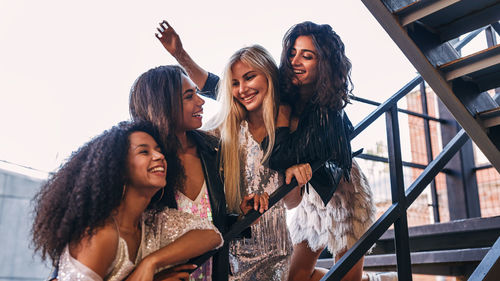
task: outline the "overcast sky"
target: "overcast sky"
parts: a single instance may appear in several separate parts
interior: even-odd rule
[[[141,73],[155,66],[175,63],[154,36],[157,24],[164,19],[168,20],[181,36],[185,48],[200,65],[213,72],[220,73],[231,54],[241,47],[257,43],[268,49],[278,62],[281,49],[281,41],[286,30],[294,24],[306,20],[331,24],[346,44],[346,52],[353,64],[352,76],[355,87],[354,95],[383,102],[417,74],[412,66],[360,1],[195,1],[124,1],[0,0],[0,131],[0,161],[6,161],[44,171],[53,171],[75,150],[92,137],[122,120],[129,119],[128,100],[130,86]],[[374,107],[364,107],[354,103],[347,110],[356,125]],[[373,132],[359,137],[359,143],[353,146],[374,147]]]

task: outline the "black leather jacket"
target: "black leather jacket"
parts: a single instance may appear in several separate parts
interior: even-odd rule
[[[353,130],[353,126],[344,111],[339,111],[308,103],[300,116],[297,130],[291,133],[288,128],[281,127],[276,129],[274,148],[268,164],[273,170],[283,171],[293,165],[301,163],[308,163],[312,166],[317,165],[322,165],[313,174],[310,183],[320,196],[326,205],[331,198],[343,176],[347,180],[349,180],[352,163],[350,136]],[[263,143],[265,149],[267,141]]]
[[[223,235],[228,230],[228,226],[226,210],[226,204],[224,190],[223,180],[220,175],[217,154],[219,142],[217,138],[200,131],[188,131],[187,133],[188,137],[195,142],[201,162],[206,183],[212,212],[213,223]],[[212,280],[228,280],[229,268],[229,250],[228,243],[227,242],[213,257],[213,261]]]

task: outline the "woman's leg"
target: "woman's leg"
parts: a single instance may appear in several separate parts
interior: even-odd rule
[[[289,277],[288,281],[302,281],[306,280],[315,281],[319,280],[326,274],[327,270],[323,268],[317,268],[315,267],[317,260],[323,249],[313,252],[309,247],[306,241],[305,241],[293,246],[293,252],[291,260],[290,270]]]
[[[362,257],[351,269],[344,277],[341,281],[362,281],[363,271],[364,257]],[[346,250],[339,252],[336,256],[336,262],[348,251]]]

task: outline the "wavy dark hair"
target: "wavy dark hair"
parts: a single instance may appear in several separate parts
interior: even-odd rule
[[[299,86],[293,85],[292,80],[295,75],[289,57],[296,40],[300,36],[311,36],[314,45],[318,53],[318,61],[317,68],[318,78],[315,87],[315,93],[311,100],[312,103],[338,110],[342,109],[349,101],[349,95],[352,91],[352,82],[350,77],[351,67],[351,63],[345,54],[343,42],[330,25],[326,24],[319,25],[309,21],[306,21],[293,26],[288,30],[283,39],[283,48],[280,63],[280,80],[282,89],[281,94],[281,99],[293,106],[299,101]]]
[[[181,123],[183,109],[182,96],[182,75],[188,76],[184,69],[177,65],[167,65],[150,69],[138,77],[131,88],[129,104],[129,108],[130,114],[133,120],[144,120],[153,123],[160,133],[160,137],[163,142],[171,144],[168,148],[167,154],[172,156],[168,161],[174,162],[179,169],[173,172],[178,176],[175,181],[179,186],[183,186],[184,178],[184,169],[177,155],[181,145],[175,134]]]
[[[94,235],[99,228],[104,226],[107,220],[122,202],[123,191],[127,176],[127,157],[130,144],[129,137],[133,132],[140,131],[150,134],[163,149],[163,145],[157,131],[152,124],[144,122],[122,122],[94,138],[72,154],[67,162],[56,172],[50,175],[34,198],[34,222],[31,230],[35,252],[41,252],[42,259],[46,260],[47,256],[51,258],[54,265],[58,262],[59,258],[67,244],[80,241],[83,237]],[[156,193],[147,208],[155,213],[159,212],[166,206],[176,208],[174,193],[175,181],[170,180],[175,177],[170,170],[176,170],[175,163],[167,163],[167,184],[164,188],[164,195],[161,197],[161,190]]]

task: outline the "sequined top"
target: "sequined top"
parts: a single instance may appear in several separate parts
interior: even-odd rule
[[[192,214],[208,220],[213,223],[212,214],[206,182],[204,181],[203,185],[198,195],[194,201],[189,198],[182,193],[178,191],[175,196],[176,201],[178,206],[178,210]],[[190,281],[212,281],[212,258],[210,258],[196,270],[190,274]]]
[[[286,217],[284,204],[281,200],[274,207],[270,209],[261,217],[259,222],[251,227],[252,237],[234,241],[230,243],[230,263],[232,275],[230,280],[260,280],[264,281],[273,280],[287,280],[292,249],[291,239],[286,226]],[[270,194],[278,188],[283,182],[283,176],[261,164],[261,160],[263,156],[263,152],[259,144],[253,138],[249,131],[247,122],[243,121],[241,126],[240,137],[240,143],[244,164],[244,168],[241,172],[243,186],[245,194],[266,192]]]
[[[123,238],[119,237],[117,253],[115,259],[110,267],[104,280],[109,281],[114,281],[123,280],[143,258],[155,251],[171,243],[184,234],[191,230],[200,229],[206,229],[213,230],[220,234],[213,224],[206,220],[188,213],[182,212],[175,209],[166,208],[165,210],[155,216],[155,221],[149,226],[143,222],[152,214],[148,212],[143,215],[142,232],[142,237],[135,264],[129,258],[127,244]],[[103,281],[103,278],[86,266],[81,263],[70,255],[67,245],[61,256],[59,263],[58,281]]]
[[[146,256],[155,251],[171,243],[175,240],[189,231],[194,230],[212,230],[219,234],[222,241],[222,236],[216,227],[208,220],[192,214],[173,209],[166,208],[165,210],[158,214],[156,216],[152,226],[146,229],[141,246],[141,251],[143,256]],[[223,240],[216,248],[220,248],[224,244]]]

